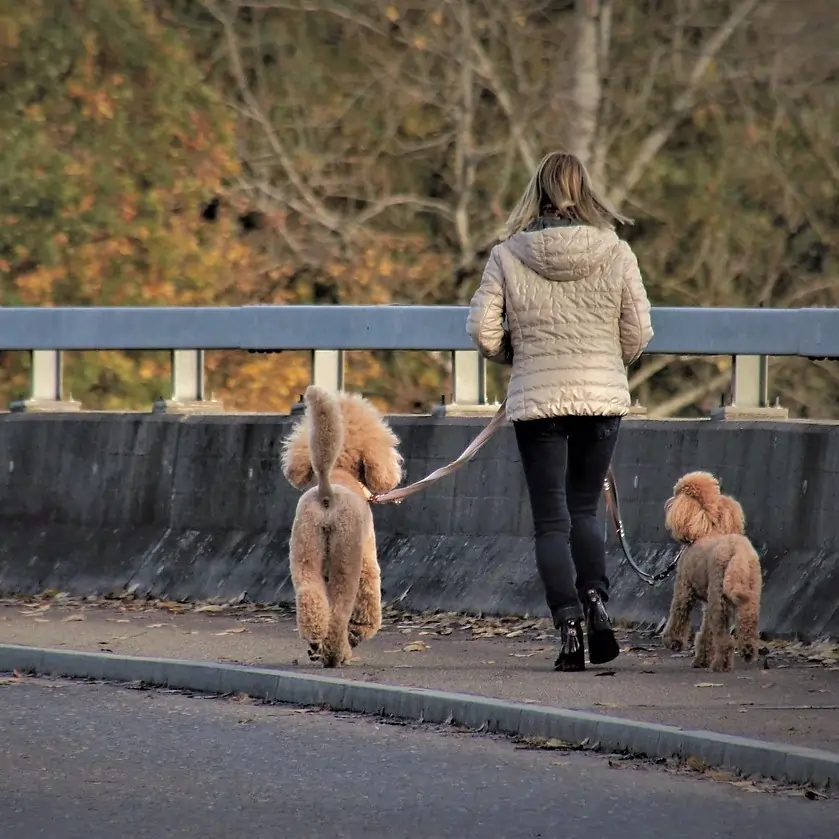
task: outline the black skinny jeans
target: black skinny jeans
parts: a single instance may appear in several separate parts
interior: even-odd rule
[[[618,416],[566,416],[514,422],[514,427],[529,494],[534,524],[536,561],[555,626],[569,619],[583,619],[583,614],[579,594],[593,588],[598,591],[604,601],[608,599],[609,582],[605,565],[605,532],[597,517],[598,506],[604,483],[617,441],[621,422]]]

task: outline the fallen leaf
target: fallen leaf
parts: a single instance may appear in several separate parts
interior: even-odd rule
[[[148,628],[160,628],[164,626],[164,624],[162,623],[154,623],[156,624],[152,624],[148,625]]]
[[[743,780],[732,780],[726,782],[730,785],[753,793],[762,793],[766,791],[749,781]]]
[[[49,619],[36,617],[35,619],[34,617],[34,622],[44,623],[49,622],[50,622]]]
[[[22,614],[28,617],[45,612],[51,608],[51,604],[41,604],[43,605],[36,606],[32,605],[26,607],[27,611],[21,611],[21,615]]]
[[[401,651],[410,652],[415,652],[424,651],[430,649],[430,646],[424,642],[420,641],[415,641],[403,647]]]
[[[86,619],[84,615],[80,614],[72,614],[62,619],[62,622],[74,622],[83,621]]]
[[[572,746],[567,742],[554,738],[549,738],[540,743],[534,744],[537,748],[549,750],[566,749],[570,748]]]
[[[217,636],[225,636],[231,634],[237,634],[242,633],[247,631],[247,627],[240,627],[236,628],[233,628],[219,632],[213,634]]]
[[[205,604],[195,608],[195,613],[213,613],[220,612],[224,611],[225,607],[220,605],[210,604]]]
[[[602,671],[595,673],[595,676],[615,676],[617,671],[613,670],[604,670],[606,671]]]
[[[156,604],[158,608],[177,614],[188,611],[190,607],[186,604],[170,601],[161,601]]]
[[[721,683],[703,682],[695,684],[695,688],[705,688],[721,687],[725,686]]]

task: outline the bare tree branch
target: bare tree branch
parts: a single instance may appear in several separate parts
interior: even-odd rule
[[[475,112],[473,69],[471,61],[463,61],[460,67],[460,97],[457,108],[457,135],[454,166],[455,172],[455,187],[457,198],[454,218],[460,249],[460,268],[467,268],[474,259],[474,253],[469,212],[476,174],[473,136]],[[472,37],[471,18],[467,0],[459,0],[457,14],[461,37],[467,51]]]
[[[667,418],[675,415],[686,407],[691,406],[724,385],[730,380],[731,374],[730,369],[717,374],[705,382],[700,383],[691,388],[682,391],[669,399],[659,403],[648,412],[649,418],[660,419]]]
[[[575,15],[575,45],[572,71],[573,75],[570,136],[567,144],[570,151],[586,163],[590,164],[594,146],[601,101],[601,74],[600,57],[603,46],[603,33],[600,28],[601,0],[576,0]]]
[[[503,83],[487,53],[472,31],[469,35],[469,46],[476,63],[476,69],[493,93],[508,122],[511,134],[514,139],[526,168],[530,171],[535,170],[538,161],[537,156],[537,151],[526,134],[523,123],[513,104],[512,96]]]
[[[618,208],[622,206],[631,192],[684,117],[694,105],[702,82],[717,55],[749,15],[760,5],[771,5],[775,0],[740,0],[727,20],[704,44],[695,63],[685,89],[677,96],[672,105],[670,115],[657,126],[644,140],[619,185],[612,190],[609,197],[611,202]]]
[[[297,170],[290,154],[281,141],[268,117],[260,107],[253,94],[248,83],[233,22],[230,17],[223,12],[215,0],[203,0],[206,8],[219,22],[223,28],[232,70],[241,97],[248,108],[251,116],[261,127],[268,142],[281,164],[289,180],[298,191],[309,211],[318,222],[331,231],[338,232],[343,228],[342,220],[329,211],[311,190]]]

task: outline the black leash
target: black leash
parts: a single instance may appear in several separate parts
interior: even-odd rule
[[[651,574],[640,567],[635,561],[626,537],[620,511],[620,502],[614,472],[610,465],[604,484],[604,490],[607,509],[612,519],[613,525],[621,546],[625,559],[641,580],[652,586],[668,577],[677,566],[680,554],[662,571],[655,574]]]

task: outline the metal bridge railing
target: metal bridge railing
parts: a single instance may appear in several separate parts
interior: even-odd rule
[[[312,381],[337,390],[343,387],[344,352],[351,350],[434,350],[452,353],[452,409],[479,412],[486,409],[486,364],[473,349],[465,330],[466,306],[244,306],[236,307],[160,307],[0,308],[0,349],[32,352],[30,397],[11,408],[15,410],[77,410],[81,405],[63,400],[61,352],[69,350],[169,350],[172,355],[171,398],[163,407],[173,410],[217,410],[205,395],[204,352],[208,350],[304,350],[312,352]],[[648,354],[732,356],[733,366],[730,413],[740,416],[785,416],[785,410],[768,406],[768,356],[797,356],[815,359],[839,359],[839,309],[653,308],[654,338],[647,350]]]

